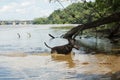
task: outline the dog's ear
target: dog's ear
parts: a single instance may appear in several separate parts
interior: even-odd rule
[[[76,39],[68,39],[69,43],[70,44],[74,46],[72,47],[78,50],[79,50],[80,46],[76,43]]]

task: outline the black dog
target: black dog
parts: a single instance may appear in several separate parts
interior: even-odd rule
[[[79,46],[75,45],[75,40],[73,39],[68,39],[69,43],[65,45],[52,47],[48,46],[44,41],[44,43],[47,47],[51,49],[51,53],[65,54],[69,54],[72,50],[72,48],[74,48],[78,50],[79,48]]]

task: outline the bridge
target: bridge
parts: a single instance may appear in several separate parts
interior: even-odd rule
[[[22,25],[33,24],[33,20],[12,20],[14,21],[10,20],[12,21],[2,20],[0,21],[0,25]]]

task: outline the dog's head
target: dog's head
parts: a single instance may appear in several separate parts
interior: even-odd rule
[[[69,43],[69,45],[70,45],[74,48],[78,50],[79,50],[80,47],[77,43],[75,39],[68,39]]]

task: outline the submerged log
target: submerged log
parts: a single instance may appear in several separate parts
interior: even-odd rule
[[[84,30],[87,29],[98,27],[101,25],[102,25],[114,22],[119,22],[120,20],[120,12],[115,12],[117,13],[114,13],[106,17],[104,17],[92,22],[80,25],[77,26],[73,28],[65,34],[64,34],[63,38],[70,38],[74,37],[75,38],[78,34],[79,32]]]

